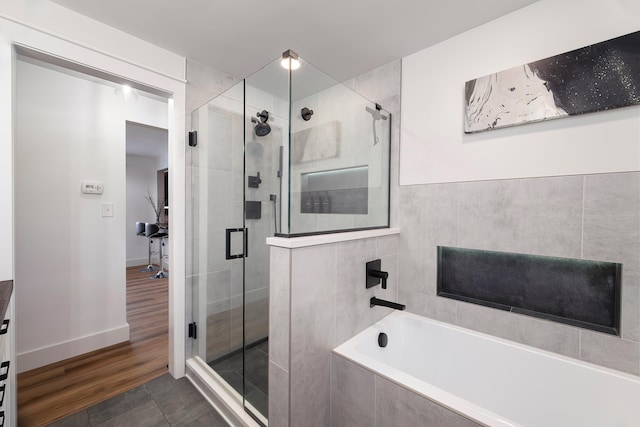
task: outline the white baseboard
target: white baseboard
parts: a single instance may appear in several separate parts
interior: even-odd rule
[[[127,260],[126,263],[126,267],[130,267],[139,266],[146,267],[148,264],[148,258],[143,258],[139,259],[135,259]],[[168,258],[165,258],[164,262],[163,260],[164,269],[168,271],[169,269],[169,265]],[[156,256],[152,260],[154,266],[158,267],[158,261]]]
[[[64,342],[18,354],[17,355],[17,373],[23,372],[73,357],[129,340],[129,325],[126,324],[120,327],[90,335],[85,336]]]

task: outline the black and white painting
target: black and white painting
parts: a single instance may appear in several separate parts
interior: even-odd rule
[[[465,83],[465,107],[464,132],[470,133],[598,111],[640,104],[640,31],[603,42],[472,80]]]

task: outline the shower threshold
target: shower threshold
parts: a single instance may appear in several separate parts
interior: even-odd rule
[[[245,398],[257,410],[266,417],[268,414],[268,338],[264,338],[247,346],[246,350],[245,373],[245,379],[244,386],[246,387]],[[211,368],[242,396],[243,394],[243,353],[241,348],[231,353],[208,363]]]

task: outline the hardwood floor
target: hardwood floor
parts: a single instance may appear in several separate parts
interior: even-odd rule
[[[145,266],[127,268],[127,319],[130,326],[130,341],[19,374],[17,383],[18,389],[18,423],[20,427],[43,426],[51,422],[143,384],[166,373],[168,360],[168,279],[149,280],[150,273],[141,273],[140,269]]]

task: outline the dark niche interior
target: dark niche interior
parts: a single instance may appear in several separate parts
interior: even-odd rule
[[[438,246],[438,274],[437,291],[439,296],[450,298],[546,319],[619,336],[620,324],[620,292],[622,264],[609,262],[541,256]]]

